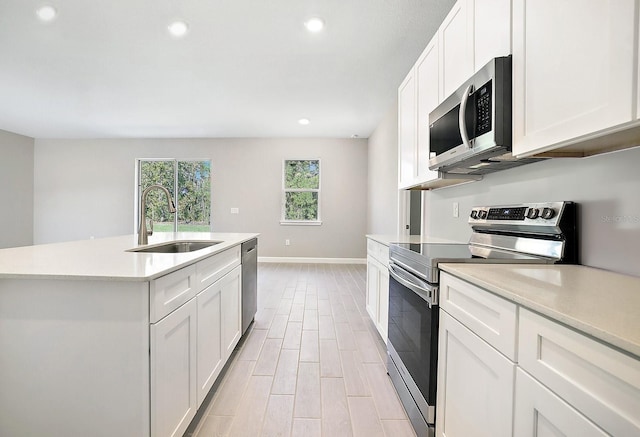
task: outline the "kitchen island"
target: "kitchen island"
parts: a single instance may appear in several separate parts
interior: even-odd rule
[[[181,436],[216,379],[241,336],[241,281],[240,244],[258,236],[252,233],[164,233],[151,236],[148,247],[154,247],[170,241],[216,241],[212,246],[186,253],[156,253],[130,252],[138,248],[135,235],[0,250],[0,435],[49,436],[87,435],[102,436]]]

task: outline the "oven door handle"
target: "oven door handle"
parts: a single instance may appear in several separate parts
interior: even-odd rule
[[[432,286],[420,280],[405,272],[400,268],[396,267],[393,263],[389,263],[389,273],[397,282],[411,290],[428,303],[429,307],[439,304],[437,296],[438,288],[437,286]]]

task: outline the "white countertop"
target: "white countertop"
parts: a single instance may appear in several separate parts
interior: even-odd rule
[[[438,265],[441,269],[521,305],[531,309],[637,356],[640,357],[640,278],[583,266],[569,265],[525,265],[447,263]]]
[[[149,246],[174,240],[223,241],[208,248],[186,253],[145,253],[127,252],[127,250],[138,247],[136,234],[116,237],[3,249],[0,249],[0,279],[6,278],[120,280],[133,281],[145,281],[156,278],[251,239],[260,235],[253,233],[197,233],[182,232],[178,233],[157,233],[149,237]]]
[[[414,244],[427,243],[449,243],[468,244],[467,240],[463,242],[449,240],[440,238],[417,235],[405,235],[383,234],[367,234],[365,237],[371,239],[387,246],[392,243],[410,243]]]

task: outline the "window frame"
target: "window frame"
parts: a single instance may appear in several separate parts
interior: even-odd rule
[[[282,163],[282,174],[281,187],[282,191],[281,196],[281,210],[280,225],[305,226],[317,226],[322,225],[321,206],[322,167],[321,158],[297,158],[295,159],[284,159]],[[317,192],[317,219],[313,220],[291,220],[285,219],[286,207],[286,194],[289,192]],[[318,189],[304,188],[286,188],[286,172],[287,162],[292,161],[318,161]]]
[[[182,159],[176,158],[137,158],[135,159],[134,212],[134,234],[137,234],[139,229],[139,210],[141,202],[142,191],[141,186],[142,180],[142,162],[172,162],[174,175],[174,192],[170,194],[177,210],[178,206],[178,167],[180,162],[195,162],[208,161],[211,167],[211,158],[201,158],[203,159],[193,158]],[[213,224],[213,211],[211,204],[212,193],[210,193],[209,218],[209,231],[188,231],[193,232],[211,233]],[[178,231],[178,213],[173,214],[173,233],[182,232],[186,231]],[[209,177],[211,180],[212,174],[210,171]],[[212,188],[212,181],[210,180],[211,190]]]

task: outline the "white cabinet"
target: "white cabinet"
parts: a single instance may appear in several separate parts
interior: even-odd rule
[[[581,437],[602,437],[610,435],[603,431],[568,404],[522,370],[518,368],[516,382],[514,431],[513,437],[549,437],[553,436],[562,437],[570,436]]]
[[[640,435],[640,361],[544,317],[525,309],[521,309],[519,321],[519,364],[521,368],[609,434],[618,436]],[[532,413],[523,394],[518,397],[525,403],[528,416]],[[588,435],[578,433],[573,435]]]
[[[441,276],[441,301],[437,390],[436,411],[436,435],[442,437],[485,436],[489,437],[510,436],[512,429],[513,396],[515,379],[515,363],[502,354],[497,348],[513,351],[515,347],[515,305],[495,296],[488,298],[485,291],[444,273]],[[511,336],[499,335],[505,330],[511,330]],[[487,334],[484,339],[477,335],[477,330]],[[506,344],[505,338],[510,338],[511,344]]]
[[[197,311],[197,405],[201,404],[215,382],[223,367],[239,340],[241,335],[240,309],[241,289],[241,266],[237,266],[230,272],[198,294],[196,299]]]
[[[415,181],[416,161],[416,103],[414,69],[412,69],[398,89],[398,145],[399,157],[398,166],[399,188],[405,188],[412,185]]]
[[[469,182],[470,178],[462,176],[454,179],[448,175],[442,176],[438,172],[429,170],[430,145],[429,140],[429,113],[474,73],[494,57],[510,55],[511,51],[511,0],[459,0],[454,6],[407,76],[398,89],[398,137],[399,189],[418,187],[424,189],[429,189]]]
[[[241,278],[240,251],[238,246],[207,258],[195,264],[176,271],[150,282],[150,324],[151,413],[151,437],[182,436],[237,344],[241,336]]]
[[[462,84],[494,57],[511,55],[511,0],[459,0],[454,6],[443,22],[438,32],[440,44],[440,93],[441,99],[445,99],[450,95]]]
[[[157,323],[151,325],[150,332],[151,342],[151,435],[155,437],[166,436],[182,436],[195,415],[197,409],[196,384],[196,302],[192,299]]]
[[[459,0],[446,17],[438,30],[440,50],[440,95],[444,99],[454,92],[460,85],[470,78],[474,71],[473,36],[473,2],[468,0]]]
[[[514,129],[513,154],[520,156],[527,156],[584,140],[585,136],[606,134],[610,128],[634,120],[635,78],[634,74],[637,60],[634,44],[634,24],[637,19],[637,2],[633,0],[569,0],[560,2],[552,0],[513,0],[513,84],[514,96],[513,117]]]
[[[640,436],[640,360],[570,328],[447,273],[441,276],[441,312],[439,345],[436,435],[443,437],[473,435],[530,437],[535,436]]]
[[[429,170],[430,147],[429,136],[429,113],[435,109],[440,102],[439,83],[440,72],[439,71],[439,54],[438,35],[436,35],[427,46],[418,60],[415,66],[415,71],[417,87],[416,89],[417,111],[417,155],[416,159],[417,173],[418,181],[423,182],[430,181],[438,178],[438,172]]]
[[[230,273],[221,279],[219,284],[221,295],[222,318],[220,331],[221,333],[221,342],[223,349],[225,360],[229,357],[237,344],[242,334],[241,325],[241,267],[239,266]]]
[[[367,270],[366,295],[366,308],[368,313],[385,343],[387,342],[388,332],[389,287],[388,260],[388,247],[369,238],[368,243]]]

